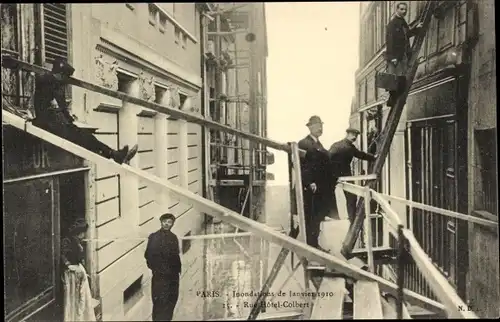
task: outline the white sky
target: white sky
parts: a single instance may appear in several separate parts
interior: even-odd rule
[[[306,124],[309,117],[315,114],[320,116],[324,123],[324,131],[321,141],[327,150],[333,142],[342,138],[348,125],[351,103],[354,93],[354,74],[358,66],[359,12],[359,2],[330,2],[316,3],[287,2],[283,3],[265,3],[269,54],[267,63],[268,99],[268,137],[279,142],[298,141],[308,134]],[[275,173],[275,181],[269,184],[288,184],[287,153],[270,149],[275,155],[275,164],[268,167],[268,172]]]

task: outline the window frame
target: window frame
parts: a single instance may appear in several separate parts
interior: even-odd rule
[[[15,11],[15,21],[14,25],[15,31],[15,49],[13,50],[2,47],[2,52],[7,52],[13,55],[18,59],[23,59],[22,54],[22,32],[21,28],[22,20],[22,12],[18,3],[7,3],[2,6],[12,6]],[[14,80],[16,84],[12,87],[13,93],[5,94],[2,87],[2,97],[5,96],[12,98],[15,100],[13,104],[19,106],[21,102],[21,96],[23,92],[23,88],[21,79],[22,77],[22,71],[18,70],[17,72],[12,72],[15,78]]]

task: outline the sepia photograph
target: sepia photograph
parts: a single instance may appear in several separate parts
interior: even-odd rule
[[[1,25],[4,320],[8,322],[54,321],[59,322],[413,319],[500,319],[500,273],[498,211],[497,110],[495,0],[423,1],[75,3],[0,3]]]

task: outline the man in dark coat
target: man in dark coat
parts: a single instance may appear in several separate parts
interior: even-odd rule
[[[172,320],[173,313],[179,296],[179,285],[181,266],[179,243],[177,236],[170,230],[175,222],[175,215],[168,213],[160,216],[161,229],[149,236],[145,256],[148,268],[152,270],[152,284],[151,288],[152,292],[153,311],[152,318],[153,321],[168,321]]]
[[[53,63],[52,74],[45,74],[36,77],[35,92],[35,108],[36,116],[33,122],[34,125],[41,128],[106,158],[111,158],[118,163],[126,163],[134,157],[138,148],[137,143],[131,150],[127,145],[119,151],[114,150],[100,141],[91,133],[78,127],[73,123],[74,119],[69,112],[65,94],[68,79],[74,72],[74,68],[66,62],[60,59],[56,59]]]
[[[355,157],[362,160],[371,161],[375,160],[376,156],[362,151],[358,150],[354,143],[360,133],[358,129],[351,128],[346,129],[346,137],[342,140],[332,144],[329,150],[331,164],[335,185],[339,177],[346,176],[352,176],[351,165],[352,159]],[[352,224],[356,210],[357,196],[349,192],[345,192],[349,219]]]
[[[389,106],[393,106],[398,96],[404,89],[406,81],[406,73],[408,69],[408,64],[411,53],[411,48],[409,39],[414,36],[422,25],[422,23],[418,23],[414,28],[410,29],[404,17],[407,15],[407,4],[404,2],[399,2],[396,7],[396,12],[394,16],[390,21],[386,27],[386,51],[385,56],[387,63],[387,73],[398,76],[398,90],[394,91],[390,91],[390,95],[387,104]]]
[[[333,186],[330,175],[327,175],[331,170],[328,152],[323,146],[319,139],[323,132],[323,123],[319,116],[312,116],[307,124],[310,134],[298,142],[298,147],[307,152],[301,160],[302,185],[304,190],[304,209],[306,225],[306,231],[307,243],[311,246],[326,252],[330,252],[324,249],[319,245],[318,240],[321,223],[329,212],[333,193]]]

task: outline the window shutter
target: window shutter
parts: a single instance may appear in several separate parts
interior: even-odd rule
[[[45,57],[45,61],[50,63],[57,57],[65,59],[68,59],[68,48],[67,5],[60,3],[45,3],[43,12],[44,24],[44,35]]]

